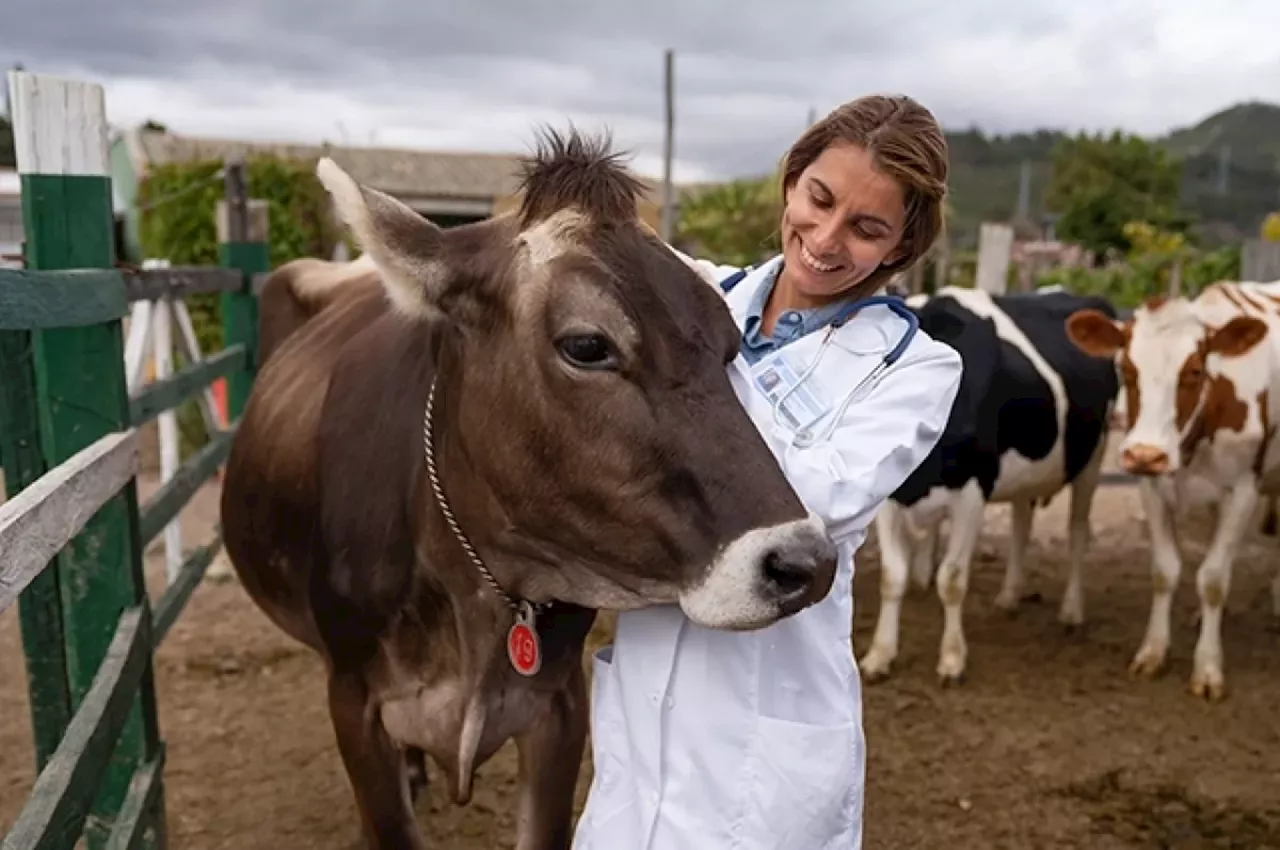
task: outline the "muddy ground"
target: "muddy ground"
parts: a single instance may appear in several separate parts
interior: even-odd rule
[[[1054,619],[1065,573],[1065,495],[1036,517],[1027,589],[1042,595],[1011,618],[992,605],[1002,572],[1008,510],[990,508],[966,609],[970,657],[967,683],[955,690],[939,690],[933,673],[941,627],[939,604],[932,592],[910,594],[904,607],[901,651],[893,679],[865,690],[869,762],[865,848],[1090,848],[1280,848],[1280,637],[1271,627],[1266,583],[1280,556],[1278,541],[1252,536],[1236,566],[1225,629],[1228,700],[1213,706],[1192,698],[1185,690],[1194,638],[1194,569],[1208,536],[1203,521],[1188,535],[1170,671],[1156,681],[1130,681],[1125,669],[1143,634],[1149,600],[1147,543],[1134,489],[1121,486],[1102,489],[1093,509],[1095,537],[1088,568],[1085,630],[1068,636]],[[327,718],[320,664],[270,626],[235,583],[204,583],[157,655],[161,726],[169,748],[167,788],[172,847],[184,850],[347,850],[358,845],[357,820]],[[515,750],[509,747],[482,769],[474,802],[462,810],[445,802],[437,785],[418,806],[429,846],[476,850],[513,846]],[[0,616],[0,827],[9,828],[32,783],[29,719],[16,615]],[[854,639],[860,655],[869,643],[879,601],[875,535],[859,554]],[[183,513],[188,546],[203,542],[216,515],[217,491],[211,484]],[[153,593],[162,586],[163,556],[155,549],[147,556]],[[580,801],[591,769],[584,761]],[[144,478],[143,496],[156,484]]]

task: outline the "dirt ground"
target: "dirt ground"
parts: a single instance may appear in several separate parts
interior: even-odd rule
[[[1280,558],[1280,543],[1253,535],[1237,562],[1224,633],[1229,697],[1217,706],[1199,702],[1185,691],[1195,636],[1193,571],[1208,538],[1203,521],[1187,536],[1186,567],[1179,591],[1170,671],[1156,681],[1131,681],[1125,669],[1143,634],[1149,602],[1147,546],[1135,489],[1121,485],[1101,490],[1093,509],[1095,535],[1087,576],[1086,629],[1068,636],[1054,619],[1066,570],[1065,494],[1036,516],[1027,589],[1043,595],[1012,618],[992,606],[1003,568],[1008,509],[990,507],[965,610],[970,657],[967,683],[941,691],[933,674],[941,628],[940,605],[932,592],[910,594],[904,606],[901,650],[892,679],[864,690],[869,747],[865,848],[884,848],[1178,848],[1280,848],[1280,637],[1272,630],[1266,585]],[[167,796],[172,847],[184,850],[349,850],[359,844],[357,820],[325,710],[321,669],[317,661],[274,629],[235,583],[204,583],[156,657],[161,727],[169,748]],[[473,804],[455,809],[435,786],[417,809],[430,846],[474,850],[513,847],[515,752],[510,745],[481,770]],[[28,709],[16,615],[0,616],[0,826],[7,830],[24,802],[33,778]],[[854,634],[858,655],[868,646],[878,606],[878,550],[873,536],[859,555]],[[187,546],[203,543],[218,509],[216,485],[201,491],[183,515]],[[163,555],[154,548],[147,559],[153,593],[163,585]],[[585,792],[591,766],[584,761],[579,800]],[[144,498],[156,482],[143,480]]]

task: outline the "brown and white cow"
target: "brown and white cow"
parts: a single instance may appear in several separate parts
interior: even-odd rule
[[[359,186],[328,160],[317,171],[369,258],[344,267],[313,261],[283,266],[268,281],[261,298],[262,364],[228,463],[221,506],[227,550],[249,595],[283,630],[321,654],[327,667],[329,710],[370,847],[422,848],[406,779],[406,757],[422,750],[441,767],[458,804],[470,799],[474,771],[511,737],[520,749],[518,849],[568,848],[573,794],[588,725],[582,647],[596,611],[677,603],[694,622],[718,629],[759,629],[823,598],[833,581],[836,554],[818,519],[805,510],[735,396],[725,367],[737,353],[739,333],[721,298],[636,217],[637,184],[600,142],[550,134],[526,169],[520,210],[483,222],[443,231],[387,195]],[[533,612],[535,634],[513,629]]]
[[[1192,505],[1210,500],[1219,502],[1217,527],[1195,578],[1201,603],[1200,630],[1190,682],[1191,693],[1216,701],[1225,695],[1224,661],[1220,635],[1223,608],[1229,590],[1232,564],[1262,495],[1280,492],[1280,441],[1275,436],[1280,417],[1280,283],[1219,282],[1206,288],[1196,299],[1155,299],[1136,310],[1131,319],[1119,322],[1092,311],[1081,311],[1068,320],[1072,340],[1089,354],[1116,358],[1125,394],[1126,423],[1124,439],[1119,447],[1122,467],[1141,478],[1141,495],[1149,526],[1153,560],[1153,600],[1146,636],[1130,667],[1133,673],[1151,676],[1164,667],[1170,642],[1170,604],[1182,570],[1175,532],[1176,517]],[[1280,577],[1273,584],[1274,609],[1280,615]]]

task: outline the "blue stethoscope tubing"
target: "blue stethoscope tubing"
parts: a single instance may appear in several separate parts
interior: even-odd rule
[[[882,359],[845,397],[836,416],[832,417],[823,432],[827,437],[842,417],[853,398],[863,386],[897,362],[906,351],[919,328],[919,320],[901,298],[895,296],[877,295],[855,300],[844,306],[828,326],[827,332],[817,355],[814,360],[797,379],[795,386],[788,388],[773,405],[773,416],[776,425],[780,405],[807,380],[817,366],[834,330],[843,325],[864,308],[878,305],[886,307],[906,322],[907,327],[896,344],[887,352]],[[719,285],[726,294],[753,270],[749,267],[730,274]],[[797,434],[797,443],[810,445],[816,440],[807,428]]]

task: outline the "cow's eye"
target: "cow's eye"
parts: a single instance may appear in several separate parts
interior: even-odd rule
[[[609,340],[599,333],[584,333],[561,337],[557,342],[557,347],[563,357],[571,364],[579,368],[599,370],[616,368],[616,361]]]

